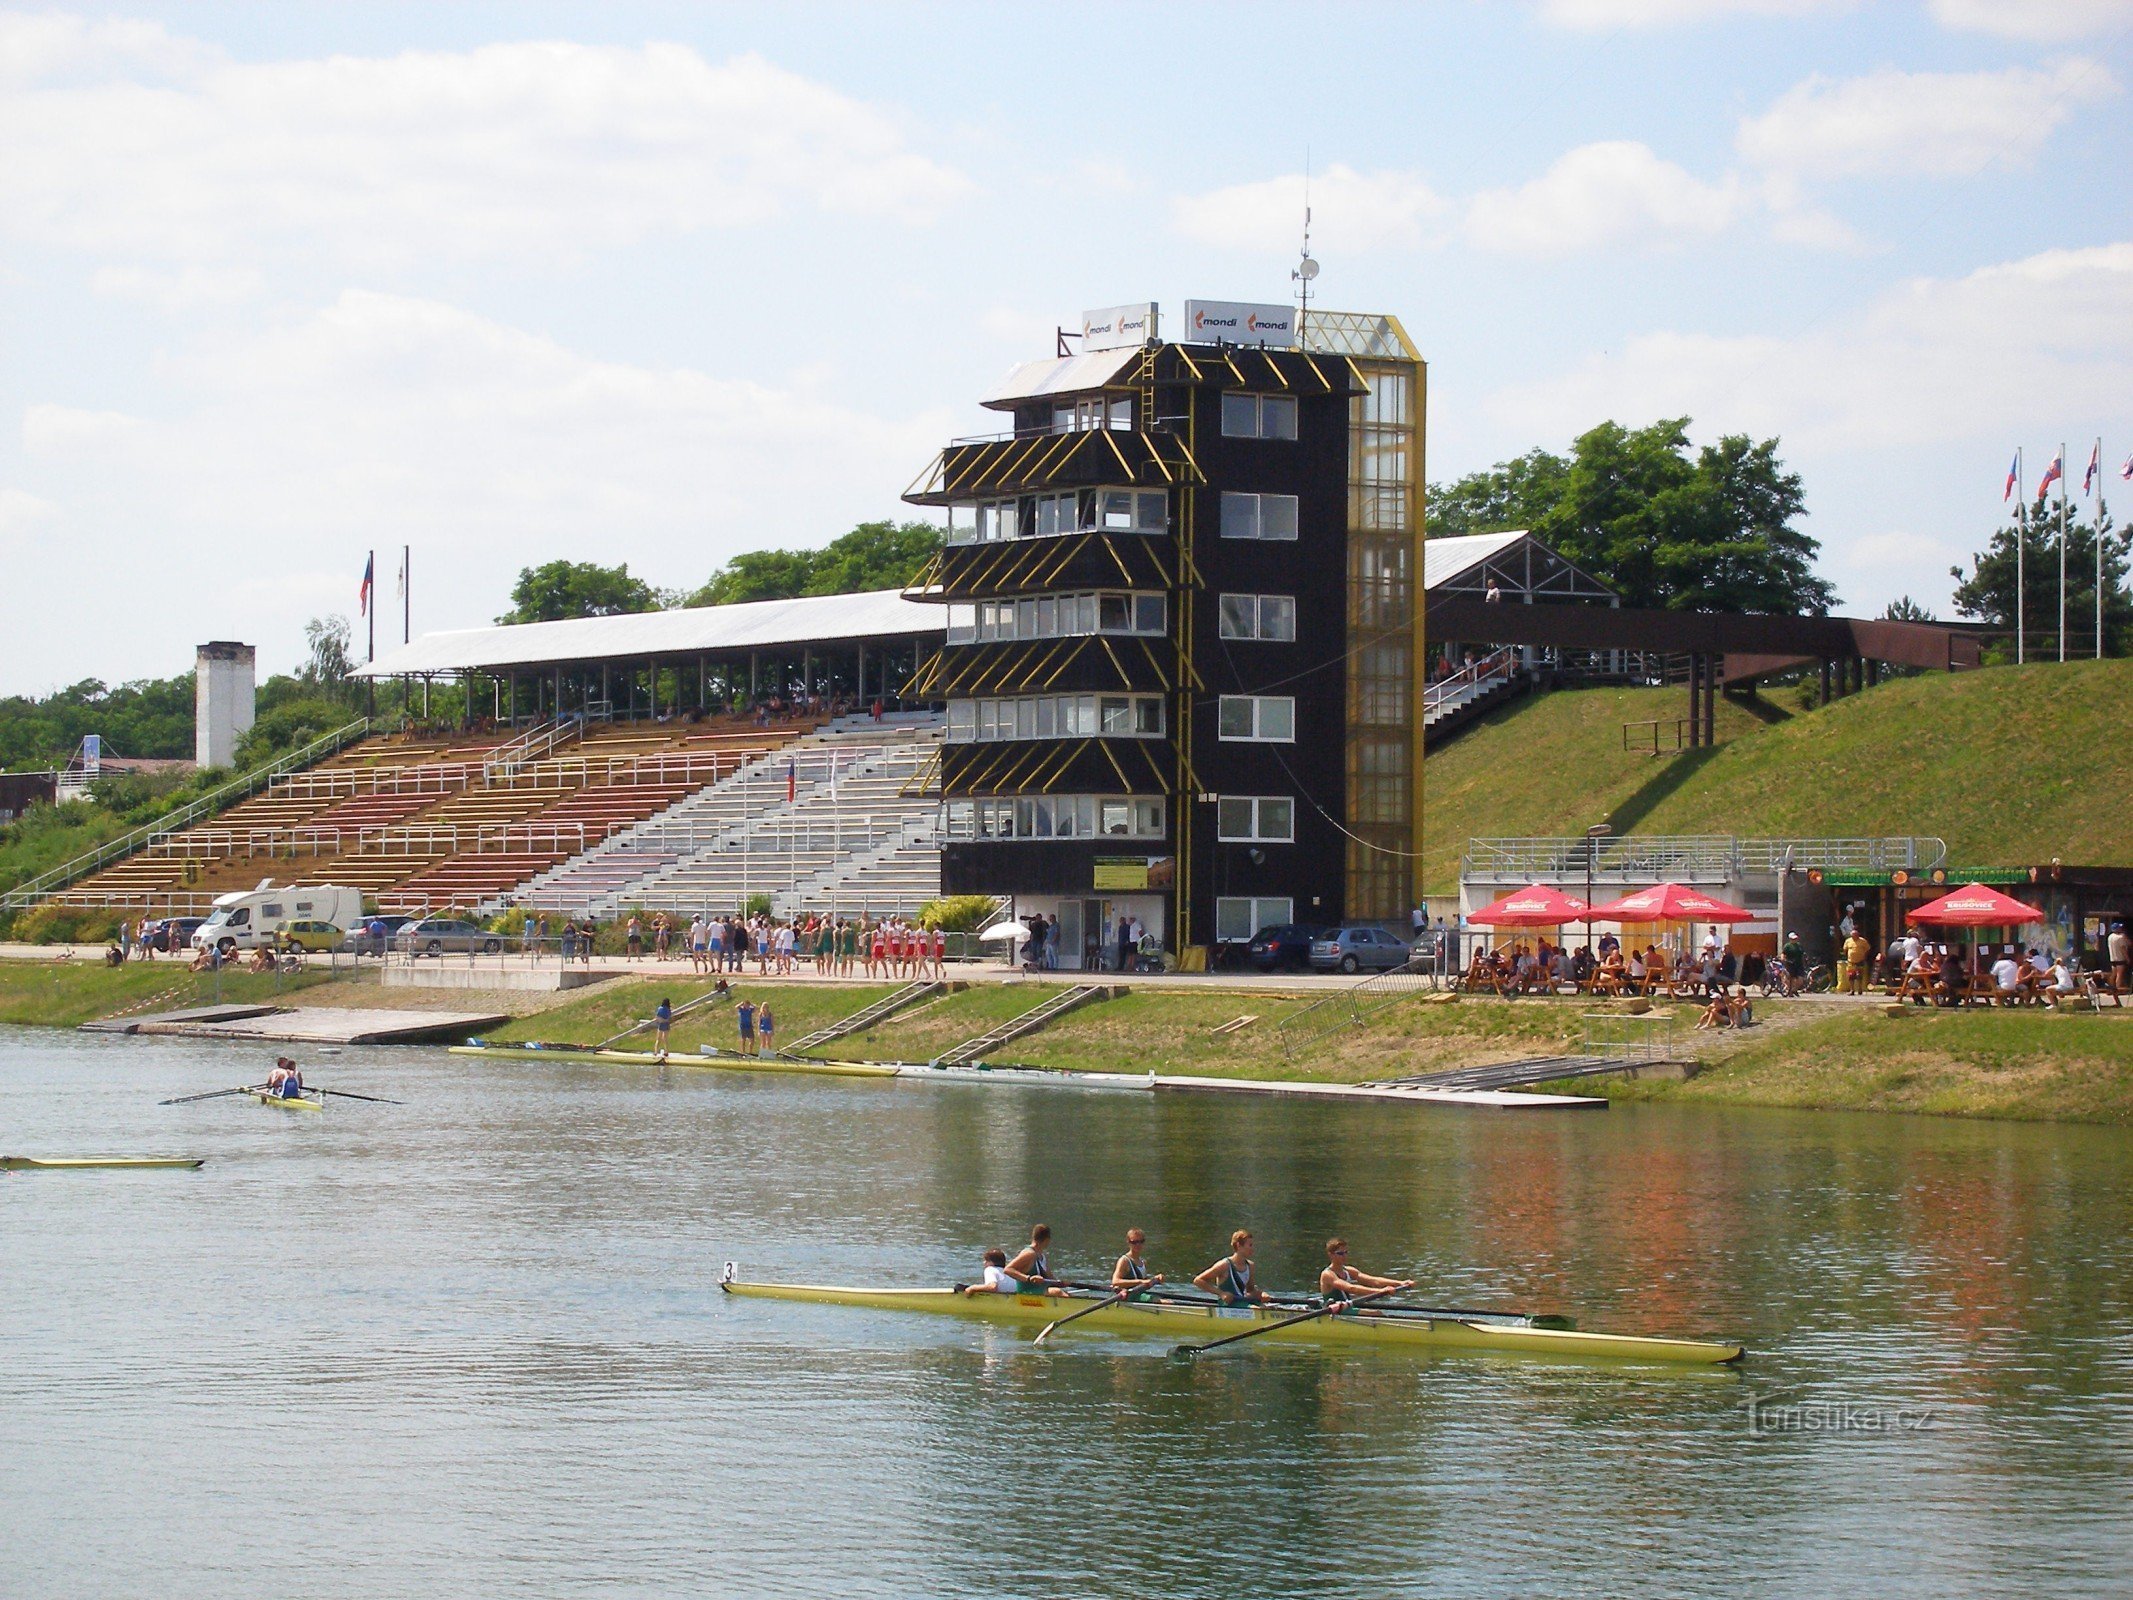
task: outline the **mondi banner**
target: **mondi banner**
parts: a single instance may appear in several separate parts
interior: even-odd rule
[[[1157,324],[1157,305],[1151,302],[1125,305],[1084,312],[1082,319],[1082,349],[1084,353],[1119,348],[1139,347],[1155,336]]]
[[[1184,340],[1195,343],[1225,342],[1237,345],[1291,347],[1297,345],[1297,311],[1288,305],[1186,300]]]

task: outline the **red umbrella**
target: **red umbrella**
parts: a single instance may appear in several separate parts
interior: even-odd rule
[[[1629,923],[1699,922],[1708,923],[1735,923],[1753,919],[1754,913],[1676,883],[1664,883],[1590,909],[1586,914],[1587,920]]]
[[[1914,909],[1907,914],[1907,921],[1942,926],[1971,927],[1997,927],[2044,920],[2045,913],[2039,908],[2025,904],[1985,885],[1973,883]]]
[[[1556,927],[1584,919],[1588,909],[1584,901],[1542,884],[1530,884],[1469,915],[1467,919],[1470,923],[1491,927]]]

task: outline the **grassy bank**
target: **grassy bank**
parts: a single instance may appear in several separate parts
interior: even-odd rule
[[[70,1027],[154,1001],[147,1009],[170,1010],[216,1003],[238,1004],[269,1001],[326,980],[325,973],[278,977],[226,971],[220,975],[187,973],[179,963],[148,964],[136,961],[115,969],[83,961],[0,961],[0,1023]]]
[[[1894,1019],[1875,1009],[1815,1019],[1742,1045],[1687,1082],[1602,1078],[1553,1087],[1616,1099],[1873,1111],[1994,1118],[2115,1123],[2133,1121],[2133,1015],[2024,1012],[1957,1013],[1914,1010]]]

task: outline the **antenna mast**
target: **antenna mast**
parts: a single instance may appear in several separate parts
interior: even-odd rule
[[[1312,217],[1309,200],[1310,160],[1307,150],[1304,192],[1304,213],[1302,243],[1298,267],[1292,270],[1292,280],[1298,284],[1300,305],[1297,332],[1299,348],[1305,341],[1311,287],[1320,270],[1318,262],[1311,256],[1309,237]]]

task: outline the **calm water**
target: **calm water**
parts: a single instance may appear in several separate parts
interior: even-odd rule
[[[162,1109],[157,1098],[239,1081],[260,1052],[0,1029],[0,1153],[203,1153],[204,1171],[0,1176],[0,1593],[87,1595],[1279,1595],[1367,1590],[1391,1594],[2106,1595],[2133,1589],[2133,1155],[2122,1131],[1661,1108],[1499,1115],[467,1062],[421,1051],[354,1050],[316,1065],[315,1081],[409,1100],[300,1117],[234,1099]],[[1057,1228],[1065,1261],[1093,1270],[1135,1222],[1173,1275],[1205,1265],[1239,1222],[1256,1229],[1269,1283],[1301,1283],[1329,1230],[1349,1234],[1364,1265],[1423,1278],[1456,1302],[1572,1310],[1588,1327],[1740,1337],[1752,1348],[1743,1372],[1693,1373],[1270,1350],[1174,1365],[1157,1345],[1068,1332],[1032,1351],[1027,1334],[944,1319],[721,1299],[717,1269],[822,1282],[945,1282],[1040,1215]],[[1893,1430],[1751,1435],[1748,1399],[1842,1402]]]

